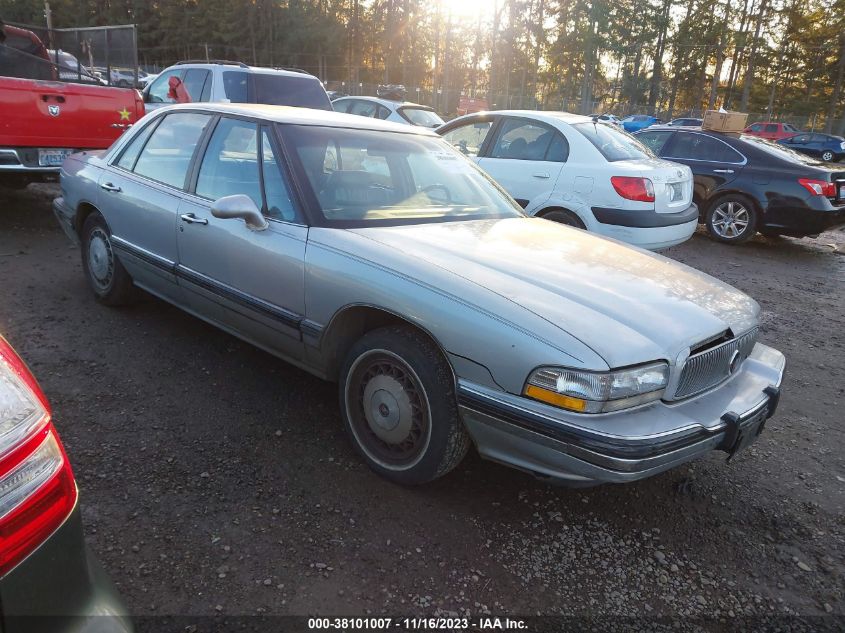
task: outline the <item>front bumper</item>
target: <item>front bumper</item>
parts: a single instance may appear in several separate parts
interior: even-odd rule
[[[459,410],[481,456],[545,478],[571,485],[587,485],[638,480],[661,472],[699,457],[715,449],[729,450],[739,432],[747,431],[742,422],[749,421],[747,426],[775,413],[786,360],[780,352],[759,343],[737,372],[725,382],[699,396],[674,403],[658,402],[631,410],[599,415],[574,414],[536,401],[459,380]]]

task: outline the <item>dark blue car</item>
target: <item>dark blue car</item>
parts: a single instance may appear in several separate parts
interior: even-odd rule
[[[804,133],[776,141],[780,144],[805,154],[819,158],[827,162],[839,161],[845,158],[845,138],[838,136],[820,133]]]

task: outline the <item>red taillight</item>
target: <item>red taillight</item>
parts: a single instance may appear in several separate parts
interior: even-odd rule
[[[798,182],[813,195],[831,197],[836,197],[836,187],[835,183],[821,180],[800,178]]]
[[[624,198],[635,201],[650,202],[654,202],[655,198],[654,193],[654,189],[651,180],[641,177],[613,176],[610,181],[617,193]]]
[[[51,413],[45,397],[31,373],[5,340],[0,336],[0,576],[4,575],[40,545],[68,517],[76,502],[77,490],[69,462],[51,421]]]

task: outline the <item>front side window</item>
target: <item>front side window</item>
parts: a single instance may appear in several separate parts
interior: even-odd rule
[[[374,225],[409,224],[490,218],[519,217],[521,212],[504,192],[471,161],[462,156],[440,139],[401,133],[308,126],[285,125],[280,127],[287,145],[295,149],[295,158],[325,223],[330,226],[359,227]]]
[[[578,123],[571,126],[591,142],[608,161],[612,162],[616,161],[649,158],[654,158],[654,154],[643,144],[639,142],[636,138],[625,132],[607,124],[588,122],[590,123]]]
[[[208,115],[186,112],[170,114],[158,125],[139,155],[133,171],[138,174],[177,188],[183,188],[188,169],[197,144],[210,119]]]
[[[250,197],[258,209],[262,209],[264,205],[260,182],[258,154],[257,127],[254,123],[227,118],[222,118],[215,129],[207,148],[198,176],[196,187],[196,195],[212,200],[236,194],[243,194]]]
[[[760,132],[763,130],[764,126],[761,124],[752,124],[754,125],[750,126],[750,131],[755,132]]]
[[[765,127],[765,132],[768,133],[777,133],[778,129],[778,128],[777,124],[767,124]]]
[[[493,122],[489,120],[487,121],[475,121],[453,129],[443,135],[443,138],[449,143],[454,146],[462,153],[468,156],[477,157],[484,142],[491,130]]]
[[[345,99],[339,99],[332,102],[332,106],[334,111],[344,113],[348,113],[348,109],[351,104],[351,100]]]
[[[376,116],[378,105],[372,102],[360,100],[354,100],[352,105],[348,111],[351,114],[372,118]]]
[[[158,77],[154,81],[150,87],[148,101],[152,103],[176,103],[176,100],[169,96],[170,89],[169,82],[170,78],[175,77],[181,78],[184,69],[174,69],[163,73]]]

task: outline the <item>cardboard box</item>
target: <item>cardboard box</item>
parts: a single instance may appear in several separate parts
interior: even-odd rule
[[[741,132],[745,129],[748,116],[748,113],[732,112],[722,112],[715,110],[707,110],[704,115],[702,129],[730,133],[737,133]]]

